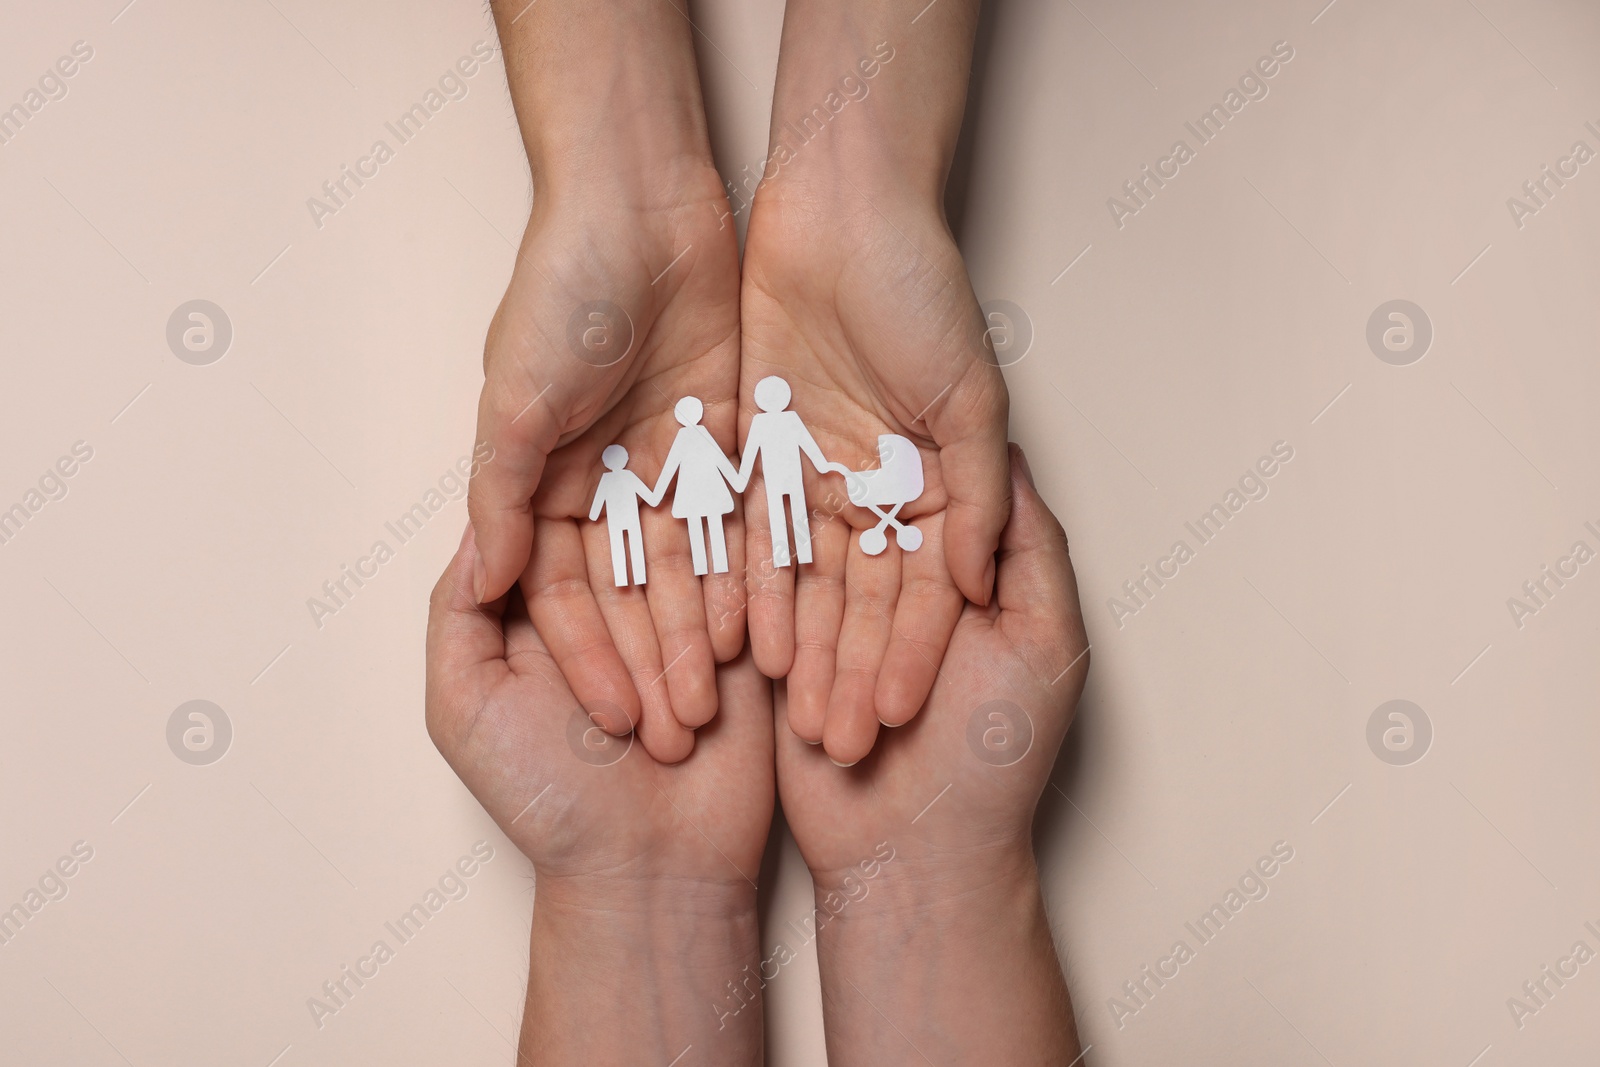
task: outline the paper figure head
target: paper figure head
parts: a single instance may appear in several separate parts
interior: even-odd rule
[[[771,413],[785,410],[791,399],[791,391],[787,382],[779,376],[768,376],[757,383],[754,392],[754,397],[757,405],[762,411]]]
[[[695,425],[699,423],[703,414],[703,405],[698,399],[692,396],[685,396],[678,401],[674,409],[675,417],[680,424],[686,427]]]
[[[623,469],[628,463],[629,455],[625,447],[618,444],[612,444],[604,449],[601,456],[604,466],[611,471],[617,471]]]

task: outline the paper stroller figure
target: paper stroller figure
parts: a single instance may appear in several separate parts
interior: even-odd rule
[[[602,461],[608,471],[601,478],[590,513],[591,521],[598,520],[603,508],[607,518],[615,584],[620,588],[628,585],[628,563],[631,557],[634,584],[643,585],[646,581],[646,574],[639,503],[641,499],[653,506],[660,503],[660,494],[652,492],[636,474],[626,468],[629,458],[627,450],[619,444],[612,444],[602,451]]]
[[[912,441],[898,434],[879,435],[878,446],[880,464],[878,468],[856,472],[840,464],[829,464],[827,469],[845,475],[850,503],[867,508],[881,520],[873,529],[861,532],[860,542],[863,553],[878,556],[887,546],[886,526],[893,526],[896,532],[896,542],[903,551],[915,551],[923,542],[922,532],[915,527],[901,522],[896,518],[901,508],[921,495],[924,487],[924,478],[920,455]]]
[[[675,475],[678,480],[671,512],[674,517],[688,520],[693,564],[696,576],[707,574],[706,539],[710,541],[711,570],[725,574],[729,569],[723,519],[735,507],[730,485],[742,493],[746,483],[706,427],[700,424],[704,407],[696,397],[686,396],[678,401],[673,411],[682,428],[675,437],[653,491],[655,501],[659,502]]]
[[[813,562],[801,461],[802,453],[820,473],[826,473],[829,466],[819,447],[797,413],[786,410],[792,395],[788,383],[780,377],[768,376],[756,384],[753,397],[761,411],[751,421],[740,468],[738,488],[747,487],[758,455],[761,460],[769,513],[774,567],[786,567],[790,562],[788,529],[793,530],[795,557],[800,564]],[[786,519],[784,505],[787,498],[791,518]]]

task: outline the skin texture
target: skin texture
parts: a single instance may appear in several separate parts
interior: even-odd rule
[[[694,758],[674,765],[657,762],[642,745],[607,737],[590,725],[515,593],[479,608],[469,587],[478,551],[470,527],[431,599],[427,651],[427,726],[436,746],[485,809],[534,866],[537,881],[520,1064],[668,1063],[690,1043],[712,1057],[698,1062],[760,1063],[763,1021],[758,1007],[724,1020],[711,1008],[746,966],[759,965],[755,879],[772,817],[774,782],[770,686],[746,656],[716,670],[724,713],[701,731]],[[616,1010],[623,987],[628,1010]]]
[[[717,712],[715,665],[737,656],[744,640],[743,533],[738,510],[727,518],[730,572],[701,578],[693,573],[687,527],[664,508],[644,511],[649,580],[645,586],[615,587],[607,528],[588,520],[606,446],[619,442],[630,451],[629,468],[652,486],[679,427],[672,408],[686,394],[702,400],[705,426],[725,451],[734,451],[738,362],[738,250],[720,178],[711,163],[688,22],[669,5],[623,0],[597,5],[494,5],[510,84],[534,179],[533,208],[509,286],[487,334],[478,426],[496,456],[471,482],[468,509],[482,549],[468,586],[480,602],[501,597],[520,577],[529,609],[579,699],[604,729],[620,735],[637,725],[639,740],[656,760],[680,761],[693,749],[694,731]],[[584,306],[599,300],[622,310],[591,321]]]
[[[773,569],[768,509],[750,502],[746,510],[751,583],[749,626],[756,662],[769,677],[788,677],[788,726],[840,764],[851,765],[869,753],[882,725],[902,725],[923,707],[965,600],[986,605],[992,593],[994,548],[1009,511],[1005,450],[1008,397],[985,337],[984,321],[942,209],[943,191],[961,122],[977,4],[968,0],[945,0],[912,26],[907,11],[881,3],[795,0],[787,5],[774,106],[771,160],[751,210],[742,288],[741,438],[754,415],[753,385],[770,373],[790,381],[794,401],[828,458],[854,469],[876,467],[878,435],[899,433],[916,443],[924,470],[925,493],[902,511],[925,535],[921,549],[905,553],[893,544],[876,558],[862,552],[856,532],[877,522],[868,511],[844,503],[844,480],[806,470],[808,502],[825,504],[814,522],[814,564]],[[795,129],[819,108],[841,107],[822,132],[802,141]],[[765,492],[758,474],[745,499],[760,502]]]
[[[996,603],[964,608],[930,700],[915,721],[889,735],[856,767],[841,770],[792,732],[780,714],[777,725],[778,780],[784,813],[816,884],[817,908],[838,914],[822,927],[817,939],[829,1060],[835,1067],[874,1064],[973,1063],[1066,1065],[1079,1053],[1070,1004],[1044,909],[1031,842],[1033,817],[1088,673],[1087,644],[1065,535],[1032,486],[1020,449],[1015,451],[1012,479],[1015,504],[1000,543]],[[861,867],[884,841],[895,856],[868,881]],[[978,741],[994,762],[979,759],[968,737],[976,716]]]

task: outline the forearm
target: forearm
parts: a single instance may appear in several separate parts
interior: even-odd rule
[[[829,1060],[833,1066],[944,1063],[994,1063],[1066,1067],[1079,1053],[1071,1008],[1031,856],[1002,855],[949,877],[929,877],[902,854],[871,887],[868,897],[847,906],[817,934]],[[827,891],[819,885],[819,908]]]
[[[775,93],[767,175],[786,174],[815,185],[913,193],[932,205],[940,202],[963,119],[980,0],[938,0],[924,9],[914,0],[790,0],[786,6]]]
[[[691,30],[681,5],[687,0],[608,0],[573,4],[494,0],[491,4],[502,43],[509,86],[537,192],[557,195],[585,192],[630,199],[630,206],[648,208],[651,188],[670,193],[675,176],[712,166]]]
[[[532,930],[528,987],[518,1063],[543,1067],[635,1063],[670,1064],[692,1044],[695,1063],[760,1064],[763,1056],[762,1015],[760,1000],[737,1012],[726,1010],[727,984],[741,979],[744,967],[759,968],[759,930],[754,891],[692,889],[658,885],[619,890],[580,890],[541,881],[537,888]]]

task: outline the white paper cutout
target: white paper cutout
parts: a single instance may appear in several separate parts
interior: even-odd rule
[[[633,584],[644,585],[646,578],[639,500],[657,507],[676,478],[671,514],[689,523],[692,559],[696,575],[708,574],[707,537],[710,543],[709,571],[726,574],[728,563],[723,518],[733,510],[733,493],[744,494],[760,458],[769,512],[774,567],[790,566],[790,533],[797,563],[813,562],[804,486],[802,456],[819,472],[844,475],[851,503],[869,509],[880,521],[859,537],[865,554],[878,555],[888,547],[886,528],[893,527],[897,544],[904,551],[915,551],[923,542],[921,530],[896,518],[903,507],[919,497],[925,487],[920,455],[912,441],[898,434],[883,434],[878,439],[879,467],[858,472],[827,460],[798,413],[788,410],[792,394],[787,381],[772,375],[758,382],[753,393],[760,411],[751,421],[743,456],[737,468],[702,424],[703,406],[699,399],[686,395],[673,408],[680,426],[653,489],[627,468],[628,452],[620,444],[609,445],[601,455],[605,467],[589,517],[594,522],[605,512],[610,535],[615,585],[627,586],[631,561]]]
[[[819,473],[826,473],[829,466],[819,447],[797,413],[786,410],[791,397],[789,384],[781,377],[769,376],[757,383],[753,396],[761,411],[751,421],[739,472],[741,489],[747,487],[757,458],[761,460],[769,514],[774,568],[790,565],[789,532],[792,526],[796,559],[801,563],[812,563],[812,556],[801,459],[803,453]],[[792,521],[785,515],[784,500],[789,502]]]
[[[660,504],[660,496],[653,493],[636,474],[626,469],[629,456],[627,450],[619,444],[612,444],[602,451],[602,461],[608,472],[602,475],[590,514],[591,521],[598,520],[604,508],[610,535],[611,551],[615,585],[622,587],[629,585],[627,563],[631,555],[634,584],[643,585],[646,579],[641,520],[638,503],[641,498],[652,506]]]
[[[879,468],[855,472],[839,464],[829,464],[828,469],[845,475],[850,502],[871,511],[881,520],[873,529],[861,532],[860,543],[863,553],[876,556],[887,548],[886,526],[894,526],[897,545],[904,551],[915,551],[922,543],[922,533],[918,528],[899,521],[896,517],[903,506],[920,496],[925,485],[920,456],[911,440],[896,434],[883,434],[878,438]]]
[[[746,482],[706,428],[700,422],[704,407],[696,397],[686,396],[678,401],[673,412],[682,427],[675,438],[653,491],[657,504],[675,475],[678,482],[672,505],[672,516],[688,520],[694,569],[698,577],[707,574],[706,538],[709,533],[712,569],[717,573],[726,573],[729,568],[722,516],[732,512],[734,505],[730,485],[742,493]]]

